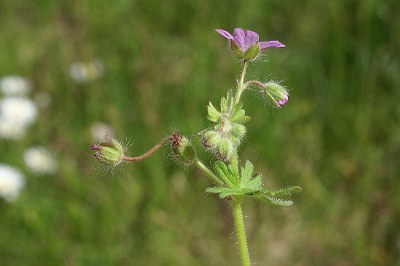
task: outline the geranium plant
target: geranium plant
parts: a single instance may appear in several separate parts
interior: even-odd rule
[[[284,44],[275,40],[271,41],[259,42],[259,35],[255,32],[236,28],[233,35],[227,31],[218,28],[216,32],[228,40],[232,53],[243,63],[235,91],[228,90],[227,94],[220,100],[219,107],[210,102],[207,107],[207,119],[211,122],[211,126],[196,133],[203,146],[214,158],[210,167],[201,161],[189,139],[177,132],[172,134],[164,139],[143,155],[132,157],[125,155],[124,147],[116,140],[109,137],[102,143],[93,144],[94,156],[102,163],[112,166],[116,166],[123,162],[133,162],[145,159],[165,144],[170,143],[173,152],[177,159],[183,162],[187,165],[191,165],[199,169],[212,181],[213,185],[206,189],[207,193],[218,194],[221,199],[228,201],[231,207],[235,224],[242,265],[250,265],[250,259],[246,237],[242,208],[242,203],[245,198],[252,198],[281,206],[289,206],[294,203],[287,198],[293,193],[302,191],[299,186],[292,186],[283,188],[271,189],[264,188],[262,174],[254,174],[253,164],[248,160],[244,161],[240,159],[238,150],[247,131],[245,124],[250,121],[250,117],[246,114],[242,101],[242,94],[253,86],[259,93],[264,98],[275,108],[279,109],[287,103],[289,94],[285,87],[276,82],[261,82],[257,80],[246,80],[246,73],[249,64],[255,61],[270,48],[284,48]]]

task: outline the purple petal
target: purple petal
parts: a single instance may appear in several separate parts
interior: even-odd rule
[[[230,33],[222,29],[216,29],[215,31],[222,36],[229,40],[233,40],[234,38]]]
[[[239,28],[235,28],[234,31],[234,41],[239,48],[244,51],[245,49],[246,51],[245,40],[245,33],[243,29]]]
[[[259,35],[255,32],[248,30],[246,32],[245,42],[245,46],[249,47],[253,45],[259,41]]]
[[[285,105],[288,101],[288,96],[287,96],[283,99],[278,101],[278,104],[281,106]]]
[[[286,46],[282,43],[276,40],[272,40],[274,41],[261,42],[259,43],[261,51],[262,50],[266,50],[268,48],[282,48]]]
[[[95,144],[94,143],[91,147],[91,150],[99,151],[101,149],[99,145]]]

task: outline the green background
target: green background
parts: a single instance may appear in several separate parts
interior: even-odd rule
[[[193,134],[208,126],[205,107],[209,100],[216,104],[229,88],[234,88],[240,65],[230,52],[225,40],[213,30],[219,27],[231,31],[236,27],[258,31],[261,41],[278,39],[286,45],[286,49],[272,49],[249,69],[249,78],[283,81],[290,90],[290,102],[279,111],[273,110],[253,92],[244,96],[246,110],[252,119],[248,126],[248,135],[241,150],[242,158],[253,160],[256,172],[263,172],[266,188],[300,184],[304,192],[294,197],[295,205],[287,209],[249,200],[244,205],[251,258],[256,265],[400,265],[400,148],[400,2],[372,0],[300,1],[279,0],[183,1],[114,0],[50,1],[2,0],[0,4],[0,77],[18,73],[32,81],[33,92],[44,91],[50,93],[52,104],[48,110],[40,112],[39,119],[22,141],[0,141],[0,161],[23,170],[27,179],[26,188],[15,203],[0,202],[0,265],[240,265],[229,205],[212,195],[203,195],[210,182],[196,171],[173,161],[169,147],[144,161],[107,171],[92,157],[90,127],[94,122],[102,121],[111,125],[121,140],[130,141],[129,154],[140,154],[176,129],[199,143]],[[41,178],[31,175],[24,167],[22,153],[30,145],[45,145],[56,153],[59,164],[57,175]],[[70,63],[100,58],[105,66],[105,74],[101,79],[81,85],[73,82],[68,75]],[[212,158],[203,152],[202,157],[208,163]]]

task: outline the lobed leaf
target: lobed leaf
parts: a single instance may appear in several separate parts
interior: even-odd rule
[[[216,161],[214,164],[214,169],[216,173],[225,184],[229,187],[238,187],[238,180],[237,173],[235,173],[234,169],[228,167],[224,162],[220,161]]]
[[[213,122],[218,122],[220,120],[221,114],[213,105],[210,101],[207,107],[207,109],[208,117],[207,115],[208,120],[212,121]]]
[[[268,202],[275,205],[289,207],[287,206],[291,206],[293,203],[293,201],[289,200],[285,200],[280,198],[266,196],[260,197],[258,198],[264,201]]]
[[[268,191],[268,194],[275,197],[276,196],[290,196],[294,193],[299,193],[302,191],[301,187],[297,186],[287,186],[289,187],[280,188],[273,190]]]

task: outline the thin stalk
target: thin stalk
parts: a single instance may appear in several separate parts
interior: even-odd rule
[[[243,215],[241,204],[240,200],[234,200],[232,204],[232,208],[235,225],[238,242],[238,246],[239,248],[242,265],[243,266],[250,266],[250,259],[245,230]]]
[[[132,162],[139,161],[143,160],[151,155],[160,148],[166,143],[172,140],[172,136],[169,136],[167,137],[157,144],[155,146],[145,153],[139,156],[132,157],[124,155],[123,155],[121,159],[124,161],[128,162]]]
[[[219,186],[224,186],[224,182],[219,178],[205,165],[197,158],[195,160],[195,165],[205,174],[216,184]]]
[[[251,81],[247,81],[245,84],[246,88],[249,85],[253,85],[258,87],[262,89],[265,88],[265,84],[259,81],[253,80],[249,80]]]
[[[244,90],[246,86],[245,87],[244,81],[247,69],[248,63],[248,61],[247,60],[243,60],[242,69],[240,79],[237,85],[237,90],[235,100],[235,105],[239,103],[240,101],[241,95]]]

